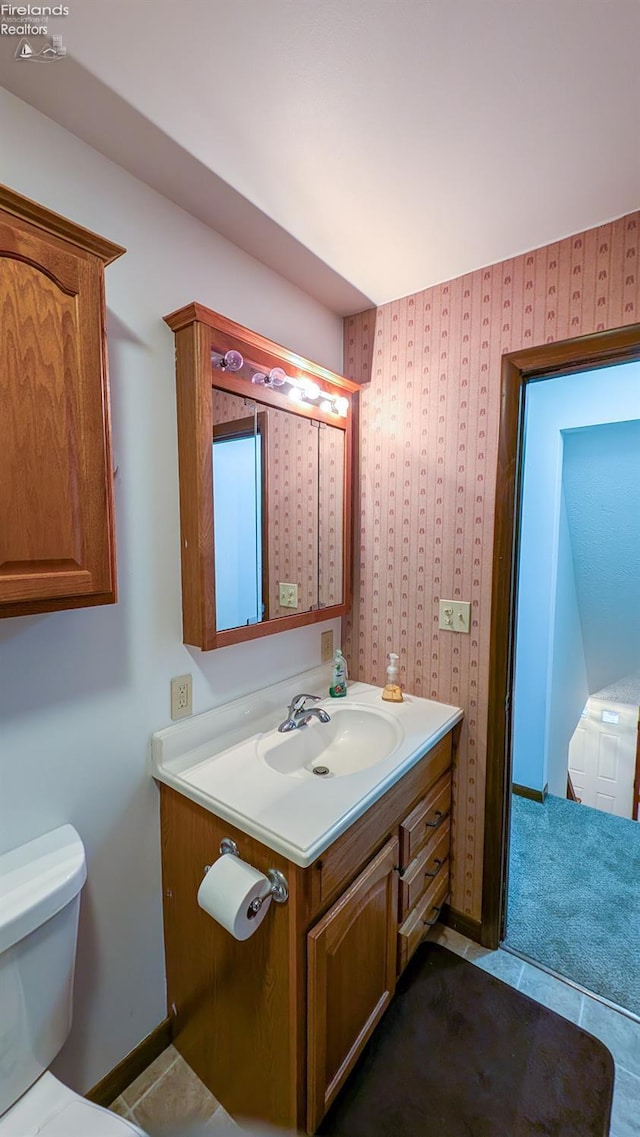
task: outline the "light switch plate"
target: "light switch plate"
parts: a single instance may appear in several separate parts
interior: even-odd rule
[[[279,603],[281,607],[297,609],[298,605],[298,587],[296,583],[279,582]]]
[[[469,633],[470,629],[470,602],[443,600],[439,600],[439,629],[465,633]]]

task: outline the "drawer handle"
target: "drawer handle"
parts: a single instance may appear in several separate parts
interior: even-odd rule
[[[434,906],[432,910],[436,913],[434,919],[430,920],[424,920],[423,922],[425,926],[431,927],[435,925],[438,921],[441,911],[442,905]]]
[[[439,870],[443,863],[441,859],[435,858],[435,870],[431,871],[426,870],[424,874],[425,878],[433,878],[438,874]]]
[[[436,828],[440,825],[442,821],[444,816],[441,810],[437,810],[435,813],[435,820],[431,821],[426,821],[425,824],[426,827]]]

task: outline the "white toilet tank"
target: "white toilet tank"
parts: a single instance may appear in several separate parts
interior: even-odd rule
[[[33,1084],[48,1067],[65,1042],[71,1026],[73,985],[80,893],[86,877],[85,851],[79,835],[71,825],[65,825],[0,856],[0,1117]]]

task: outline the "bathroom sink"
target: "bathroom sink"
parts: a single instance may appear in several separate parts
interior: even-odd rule
[[[314,719],[307,725],[285,734],[274,732],[257,740],[258,757],[278,773],[292,777],[326,779],[358,773],[371,767],[390,757],[404,737],[404,732],[399,722],[382,709],[349,704],[327,707],[332,719],[327,724]]]
[[[402,703],[383,703],[381,689],[365,683],[350,681],[345,699],[327,699],[327,666],[286,679],[199,715],[183,719],[154,735],[152,751],[153,771],[157,779],[301,867],[307,867],[462,718],[461,709],[408,694]],[[312,719],[307,726],[281,734],[277,729],[294,697],[302,691],[321,696],[314,706],[325,709],[331,717],[328,724]],[[313,772],[324,766],[327,772]]]

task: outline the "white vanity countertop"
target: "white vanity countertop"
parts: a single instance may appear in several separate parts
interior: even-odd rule
[[[405,694],[404,703],[397,704],[381,701],[381,689],[360,682],[349,683],[347,696],[339,701],[328,697],[316,705],[330,712],[348,704],[379,710],[396,719],[404,735],[391,754],[376,764],[351,774],[324,779],[319,777],[299,778],[279,773],[258,756],[256,741],[272,734],[286,717],[288,703],[298,692],[326,695],[330,671],[326,665],[173,725],[152,735],[153,776],[300,866],[307,867],[464,716],[460,708]],[[323,730],[322,723],[313,723],[304,730]]]

